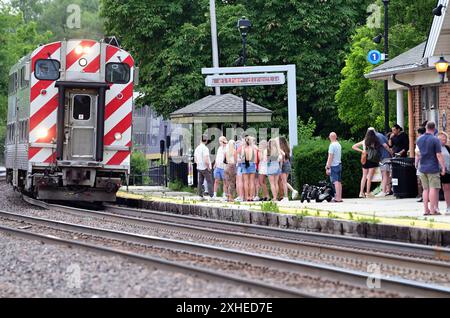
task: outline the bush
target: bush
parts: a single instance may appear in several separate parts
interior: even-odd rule
[[[325,172],[325,167],[328,155],[329,140],[317,139],[306,141],[294,148],[294,160],[293,164],[296,183],[297,188],[301,191],[304,184],[317,185],[319,181],[330,179]],[[351,148],[354,143],[349,141],[340,141],[342,148],[342,156],[343,172],[342,176],[343,182],[343,196],[349,198],[358,196],[361,177],[362,175],[362,169],[360,161],[360,153],[355,151]]]
[[[134,185],[144,185],[149,183],[149,176],[148,178],[149,166],[148,161],[145,156],[144,153],[138,151],[134,151],[131,156],[131,183]]]

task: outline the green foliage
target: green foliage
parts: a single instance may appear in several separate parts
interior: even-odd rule
[[[329,140],[312,140],[305,142],[294,148],[294,159],[293,163],[297,189],[302,189],[304,184],[317,185],[319,181],[330,179],[326,174],[325,167],[328,155]],[[359,191],[359,187],[362,171],[360,160],[360,154],[352,149],[353,142],[347,141],[340,141],[342,148],[342,157],[343,171],[342,175],[343,183],[343,193],[344,197],[357,197]]]
[[[309,118],[307,122],[302,121],[300,117],[298,119],[298,139],[299,143],[305,142],[311,140],[317,127],[317,125],[315,121],[314,121],[312,117]]]
[[[143,185],[148,183],[149,179],[148,175],[149,167],[148,161],[143,153],[139,151],[134,151],[131,156],[131,181],[133,185]]]
[[[270,201],[266,202],[264,202],[260,205],[261,211],[266,212],[270,212],[279,213],[280,211],[278,206],[277,203]]]
[[[254,0],[250,1],[216,1],[221,66],[232,66],[242,47],[240,35],[236,27],[237,20],[244,15],[250,19],[254,26],[248,37],[248,65],[297,64],[298,103],[302,119],[307,121],[311,116],[318,124],[318,130],[328,134],[330,130],[346,131],[339,121],[334,96],[338,86],[350,36],[357,25],[364,22],[368,1],[353,0],[315,1]],[[152,104],[159,113],[167,116],[172,112],[213,92],[206,87],[200,69],[211,65],[211,46],[209,16],[209,0],[184,1],[138,0],[130,1],[102,0],[102,14],[105,18],[105,26],[108,33],[117,35],[127,49],[131,51],[141,67],[141,89],[146,94],[142,102]],[[248,88],[250,100],[274,110],[272,126],[281,128],[283,134],[287,133],[287,90],[284,85],[264,88]],[[229,88],[222,91],[241,95],[241,88]]]
[[[372,42],[373,37],[383,33],[383,23],[379,29],[370,29],[366,26],[358,27],[353,35],[350,51],[345,58],[345,66],[342,70],[342,78],[335,96],[340,120],[350,126],[352,135],[361,137],[367,127],[373,126],[381,130],[384,126],[384,86],[382,81],[375,81],[364,78],[364,74],[369,73],[374,67],[367,60],[367,55],[370,50],[377,49],[383,52],[383,42],[378,45]],[[400,54],[405,52],[426,40],[432,21],[431,10],[437,5],[435,0],[414,1],[404,0],[390,1],[389,19],[390,23],[389,36],[389,55],[391,59]],[[390,120],[393,125],[396,119],[395,103],[395,92],[390,92]],[[379,0],[375,2],[382,7],[382,2]],[[423,14],[427,11],[431,14]]]
[[[50,30],[53,35],[51,40],[58,41],[65,39],[88,39],[99,40],[104,38],[103,21],[99,15],[100,5],[100,0],[50,0],[43,8],[37,19],[39,27],[39,29],[43,31]],[[67,21],[74,12],[68,10],[69,5],[78,5],[80,8],[80,28],[68,28]]]
[[[4,132],[7,116],[8,75],[11,67],[19,61],[19,59],[32,51],[37,47],[39,43],[43,43],[47,41],[51,34],[48,32],[38,32],[36,22],[25,22],[21,13],[17,13],[9,7],[0,7],[0,130],[2,133],[0,136],[0,142],[3,148],[4,140]],[[1,151],[1,156],[3,155],[3,151]]]

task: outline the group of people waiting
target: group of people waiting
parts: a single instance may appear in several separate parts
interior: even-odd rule
[[[298,192],[288,183],[288,178],[291,171],[290,148],[286,137],[273,138],[268,141],[262,140],[257,145],[255,137],[246,135],[236,141],[230,140],[223,136],[219,138],[219,144],[214,163],[211,160],[210,153],[207,146],[208,136],[202,136],[201,142],[194,152],[194,158],[199,176],[198,183],[198,194],[203,200],[205,192],[203,188],[206,180],[207,193],[213,198],[217,198],[217,193],[221,183],[223,183],[223,199],[230,202],[235,201],[241,202],[246,201],[289,201],[289,189],[292,193],[292,200],[298,196]],[[214,176],[214,190],[212,178]],[[263,197],[259,196],[261,191]],[[266,185],[269,180],[269,187]],[[270,186],[271,197],[269,193]]]
[[[415,151],[415,164],[420,182],[419,185],[423,188],[421,201],[423,201],[424,209],[424,215],[441,215],[438,205],[439,203],[439,192],[442,187],[447,207],[445,214],[450,216],[450,148],[448,145],[448,135],[444,132],[438,132],[435,122],[430,121],[423,124],[417,131],[418,135],[417,144]]]
[[[351,148],[361,153],[362,174],[359,197],[362,198],[370,198],[375,196],[371,194],[372,180],[377,168],[380,168],[382,181],[381,182],[381,192],[376,195],[378,197],[385,197],[393,194],[392,189],[391,165],[390,160],[394,157],[407,157],[409,146],[409,139],[407,135],[400,126],[396,124],[392,128],[391,132],[386,135],[378,132],[372,127],[367,130],[364,140],[356,144]]]

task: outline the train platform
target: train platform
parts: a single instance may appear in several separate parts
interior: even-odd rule
[[[291,214],[298,214],[328,218],[354,221],[378,223],[402,226],[450,230],[450,215],[445,215],[446,209],[446,204],[442,201],[438,204],[442,215],[438,216],[423,216],[423,204],[417,202],[417,199],[397,199],[394,197],[390,196],[383,198],[359,199],[345,199],[343,203],[331,203],[325,202],[321,203],[311,202],[310,203],[297,201],[281,202],[276,202],[280,213]],[[129,187],[128,192],[122,187],[119,196],[126,197],[134,196],[138,198],[155,201],[159,201],[225,208],[240,209],[255,211],[268,211],[262,206],[264,202],[225,202],[220,199],[213,200],[213,199],[202,200],[194,194],[186,192],[173,192],[166,188],[158,187]]]

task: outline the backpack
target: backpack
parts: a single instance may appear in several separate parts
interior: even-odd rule
[[[380,163],[381,159],[381,153],[379,150],[372,147],[369,147],[367,150],[367,160],[372,162],[373,163]]]

